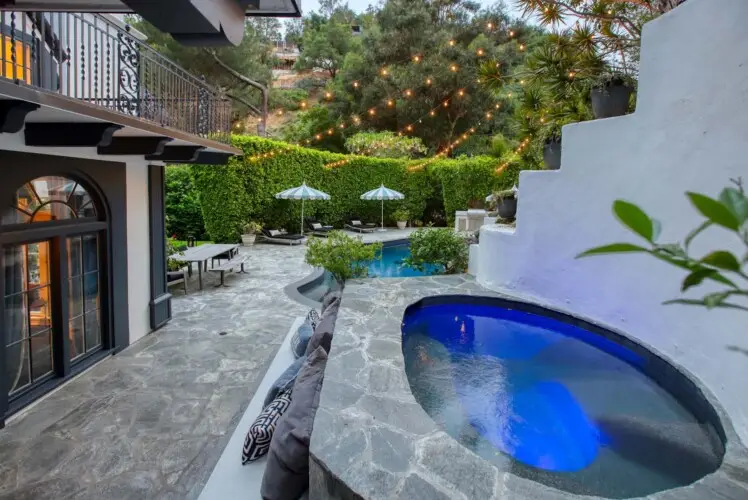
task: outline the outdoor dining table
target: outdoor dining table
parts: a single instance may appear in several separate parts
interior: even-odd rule
[[[196,262],[198,265],[199,289],[203,290],[203,283],[202,278],[203,266],[207,271],[207,262],[211,259],[228,252],[231,259],[238,250],[239,244],[205,244],[199,246],[188,248],[179,256],[179,260],[186,262],[190,264],[190,275],[192,270],[191,264]]]

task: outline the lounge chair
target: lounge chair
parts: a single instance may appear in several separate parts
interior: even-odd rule
[[[263,228],[262,231],[261,239],[269,243],[283,244],[290,245],[295,245],[303,243],[304,239],[304,235],[282,233],[280,230],[272,230],[267,228]]]
[[[311,231],[313,235],[324,237],[327,237],[329,233],[334,230],[334,227],[330,225],[324,225],[317,220],[311,217],[305,217],[305,224],[307,227],[307,229]]]
[[[360,219],[350,218],[345,225],[346,228],[353,231],[361,233],[366,233],[375,231],[379,227],[377,224],[367,223],[363,223]]]

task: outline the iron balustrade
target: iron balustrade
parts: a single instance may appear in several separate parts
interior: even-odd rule
[[[15,83],[81,100],[110,110],[226,144],[230,143],[231,104],[226,95],[208,85],[205,80],[192,74],[160,54],[140,39],[140,34],[99,14],[78,13],[1,11],[0,16],[0,80],[7,79]]]

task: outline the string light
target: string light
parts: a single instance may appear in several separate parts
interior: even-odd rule
[[[575,72],[571,71],[570,73],[569,71],[569,78],[574,78],[575,76]]]
[[[329,135],[333,135],[334,131],[332,128],[330,130],[329,128],[327,132],[328,134]]]
[[[394,101],[392,100],[388,100],[387,102],[387,106],[389,107],[393,107],[394,105]]]
[[[412,125],[409,125],[406,127],[407,131],[411,132],[413,129]]]
[[[434,116],[436,115],[436,111],[432,110],[429,113],[429,115],[433,117]]]
[[[426,85],[430,85],[432,84],[432,80],[431,78],[427,78],[426,81]]]
[[[526,50],[525,49],[525,45],[524,44],[520,44],[519,46],[519,50],[522,51]]]
[[[448,40],[450,41],[448,42],[450,46],[455,46],[456,42],[455,40],[451,39],[452,40]]]
[[[463,91],[462,89],[458,91],[458,96],[463,97],[465,94],[464,89]]]
[[[488,24],[487,22],[487,29],[492,30],[494,26],[493,27],[493,23],[489,22]]]
[[[484,54],[484,53],[483,49],[478,48],[476,52],[478,56],[483,56]]]
[[[443,108],[444,106],[445,108],[449,106],[449,101],[445,101],[441,104],[443,104]]]
[[[307,107],[307,105],[308,105],[306,101],[303,101],[300,103],[300,107],[303,109]]]
[[[359,82],[358,81],[354,81],[353,83],[353,87],[356,88],[360,87],[359,86]]]
[[[332,97],[332,93],[328,92],[325,92],[325,99],[330,100]]]
[[[410,89],[406,89],[404,92],[406,97],[411,97],[412,95],[412,91]]]
[[[510,38],[513,38],[515,36],[515,32],[514,31],[510,31],[509,34]]]
[[[380,71],[380,74],[383,76],[387,76],[389,72],[388,71],[386,68],[382,68]]]
[[[370,108],[368,111],[368,113],[370,116],[374,116],[376,114],[376,110],[374,108]]]
[[[413,57],[413,62],[415,63],[419,63],[421,59],[420,56],[417,55]]]
[[[458,70],[458,66],[456,64],[452,64],[450,67],[450,70],[453,72],[457,72]]]

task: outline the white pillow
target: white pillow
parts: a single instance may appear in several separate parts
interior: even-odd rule
[[[351,223],[353,226],[357,226],[362,224],[360,220],[352,220]]]
[[[271,237],[273,237],[277,236],[281,234],[279,230],[270,230],[269,232]]]
[[[323,228],[321,227],[323,226],[319,223],[312,223],[312,228],[316,230]]]

